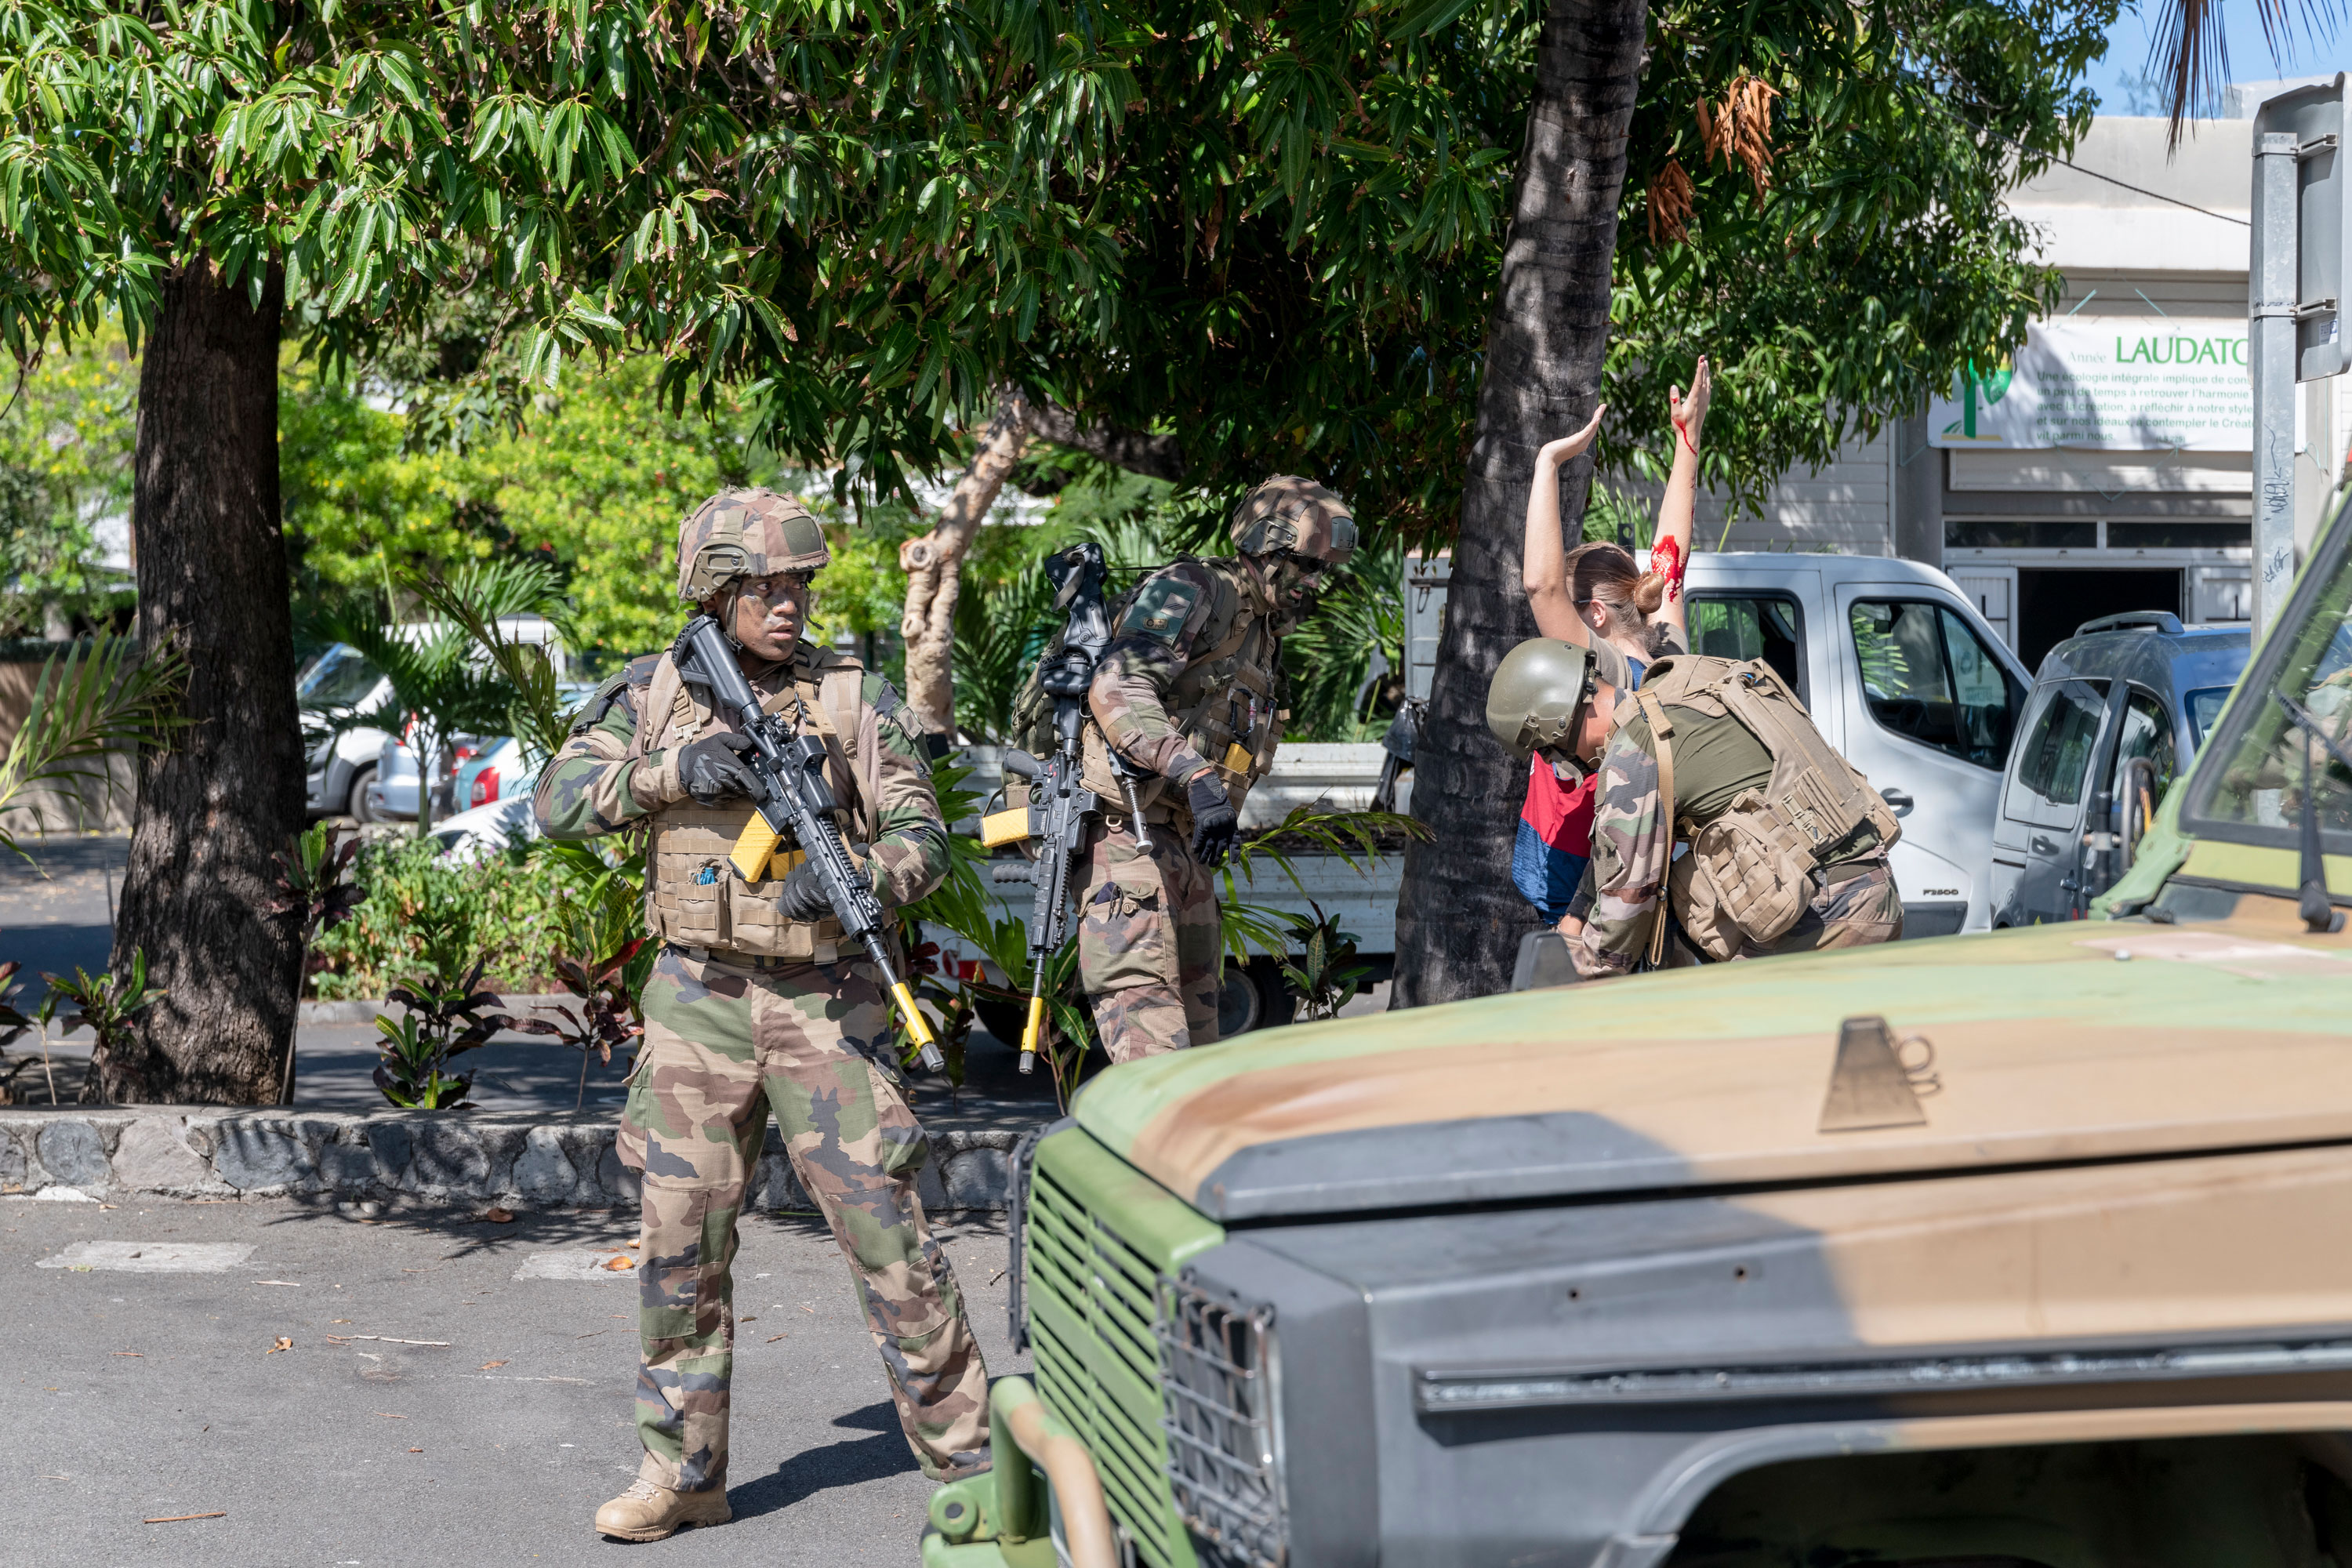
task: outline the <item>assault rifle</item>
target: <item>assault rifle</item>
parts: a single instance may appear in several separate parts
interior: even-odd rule
[[[983,822],[983,842],[992,847],[1034,837],[1040,844],[1035,862],[993,868],[995,881],[1029,881],[1035,888],[1027,936],[1033,968],[1033,987],[1018,1061],[1019,1072],[1031,1073],[1045,1028],[1046,967],[1068,937],[1070,883],[1090,825],[1102,810],[1098,795],[1084,787],[1082,734],[1087,710],[1087,695],[1097,663],[1110,637],[1103,595],[1106,563],[1101,545],[1088,541],[1049,556],[1044,569],[1056,591],[1055,607],[1067,615],[1060,651],[1047,657],[1041,668],[1041,688],[1053,701],[1055,752],[1045,763],[1019,749],[1004,753],[1003,770],[1030,782],[1028,807],[997,814]],[[1126,791],[1141,848],[1150,850],[1137,795],[1135,772],[1114,754],[1114,765]]]
[[[859,941],[882,975],[904,1025],[919,1045],[921,1063],[930,1073],[943,1072],[946,1061],[905,982],[898,977],[885,944],[886,911],[851,858],[831,814],[839,808],[824,773],[828,753],[819,736],[793,734],[781,719],[764,712],[714,619],[699,615],[688,623],[672,647],[673,658],[686,682],[706,688],[721,713],[732,714],[755,748],[744,760],[760,783],[754,813],[730,854],[731,864],[747,881],[761,880],[779,845],[789,837],[815,869],[835,917],[847,935]]]

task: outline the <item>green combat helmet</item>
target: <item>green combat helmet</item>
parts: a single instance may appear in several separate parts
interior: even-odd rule
[[[1242,552],[1253,555],[1288,552],[1339,565],[1349,560],[1358,542],[1358,529],[1343,500],[1318,483],[1295,476],[1276,476],[1261,483],[1237,506],[1231,521],[1231,535]]]
[[[1486,724],[1497,740],[1515,756],[1524,760],[1538,748],[1570,749],[1579,713],[1593,693],[1597,676],[1588,649],[1561,640],[1538,637],[1521,642],[1502,658],[1490,682],[1486,704]]]
[[[679,534],[679,596],[685,602],[698,605],[738,577],[816,571],[828,563],[831,556],[821,527],[798,500],[763,488],[725,489],[708,500],[681,523]]]

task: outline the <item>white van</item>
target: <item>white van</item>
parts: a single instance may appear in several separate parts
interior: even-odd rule
[[[366,711],[392,700],[392,686],[357,649],[338,642],[315,658],[299,677],[297,695],[305,731],[307,810],[310,816],[344,815],[364,824],[377,819],[367,792],[378,776],[380,752],[393,737],[376,727],[358,727],[331,731],[331,722],[353,713]],[[497,623],[501,637],[511,641],[545,647],[560,679],[567,672],[567,653],[553,625],[539,616],[504,617]],[[417,642],[441,629],[439,623],[401,623],[384,627],[386,635]]]
[[[1792,681],[1825,738],[1868,777],[1901,820],[1903,835],[1890,858],[1905,906],[1906,939],[1989,928],[1992,837],[2004,768],[2032,677],[1947,575],[1923,563],[1888,557],[1760,552],[1694,553],[1687,572],[1693,652],[1765,660]]]

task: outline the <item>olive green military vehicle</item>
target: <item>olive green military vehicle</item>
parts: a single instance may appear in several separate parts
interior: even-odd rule
[[[1033,1148],[1017,1193],[1014,1268],[1035,1376],[998,1382],[995,1470],[937,1492],[922,1548],[927,1568],[1402,1568],[1406,1565],[2066,1568],[2352,1564],[2352,528],[2332,527],[2191,771],[2163,803],[2102,919],[1688,970],[1284,1030],[1110,1071]],[[2121,849],[2094,831],[2086,856]]]

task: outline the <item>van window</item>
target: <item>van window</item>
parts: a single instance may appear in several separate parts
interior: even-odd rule
[[[2072,823],[2082,801],[2105,707],[2104,682],[2068,680],[2044,689],[2046,696],[2021,745],[2004,801],[2004,815],[2019,820]]]
[[[1849,615],[1866,706],[1881,727],[1996,773],[2005,765],[2022,689],[1965,619],[1948,605],[1927,601],[1856,600]]]
[[[2201,747],[2220,715],[2232,689],[2229,687],[2215,687],[2191,690],[2185,695],[2184,703],[2196,745]]]
[[[1692,595],[1687,626],[1693,654],[1733,659],[1759,659],[1776,671],[1801,700],[1810,700],[1805,679],[1802,635],[1799,607],[1794,600],[1780,595],[1732,596],[1710,594]]]

